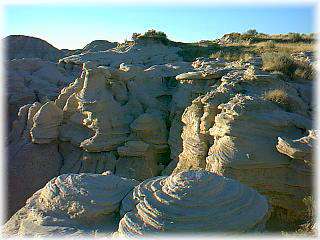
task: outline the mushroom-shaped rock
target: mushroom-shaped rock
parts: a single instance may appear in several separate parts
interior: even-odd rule
[[[144,181],[135,188],[133,192],[133,198],[136,204],[133,210],[126,213],[119,223],[118,234],[127,236],[144,235],[153,232],[162,232],[166,233],[181,232],[244,232],[262,230],[269,215],[269,206],[266,198],[254,190],[242,184],[235,180],[220,176],[203,170],[197,171],[185,171],[175,175],[161,177],[157,177]]]
[[[100,232],[109,233],[113,231],[117,224],[116,214],[119,210],[121,201],[133,188],[137,183],[136,181],[123,178],[114,175],[110,172],[106,172],[102,174],[64,174],[52,179],[44,187],[29,198],[25,206],[20,210],[5,224],[4,233],[10,235],[35,236],[72,235],[77,235],[90,234],[95,235]]]
[[[40,108],[33,118],[33,126],[30,131],[32,139],[32,142],[41,144],[45,143],[49,143],[54,140],[57,139],[59,133],[58,128],[62,121],[63,117],[63,112],[60,108],[56,106],[54,102],[50,101],[49,101]]]

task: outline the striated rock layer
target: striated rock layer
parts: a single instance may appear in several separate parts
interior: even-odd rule
[[[127,212],[121,220],[119,224],[118,234],[128,236],[140,236],[153,233],[198,232],[237,232],[260,231],[264,229],[264,225],[269,216],[269,207],[267,199],[254,190],[234,180],[216,175],[216,174],[205,171],[193,171],[184,172],[167,177],[157,177],[149,179],[143,182],[136,187],[133,192],[133,198],[136,204],[132,211]]]
[[[182,119],[185,125],[182,132],[183,144],[183,150],[179,157],[179,161],[173,173],[177,173],[191,169],[205,169],[221,175],[231,177],[256,189],[261,193],[267,196],[275,211],[279,209],[285,210],[284,222],[303,218],[304,210],[302,199],[311,193],[311,182],[312,172],[309,166],[302,161],[293,161],[289,148],[283,145],[292,145],[290,140],[285,140],[288,144],[284,144],[283,139],[298,139],[306,135],[312,127],[312,121],[309,101],[304,100],[305,95],[301,93],[302,86],[307,88],[312,86],[306,81],[294,82],[289,79],[285,79],[276,73],[270,73],[261,71],[258,63],[251,62],[242,65],[242,69],[234,70],[223,76],[214,89],[192,101],[192,105],[185,109]],[[278,101],[268,98],[266,94],[272,90],[283,91],[285,98]],[[311,149],[308,144],[301,144],[302,158],[309,159],[308,153]],[[282,149],[287,153],[281,154],[278,149]]]
[[[9,195],[23,197],[14,203],[10,203],[9,215],[23,206],[23,202],[46,183],[52,177],[65,173],[101,173],[105,171],[111,171],[118,175],[135,179],[141,181],[159,174],[170,161],[170,153],[168,141],[169,131],[169,116],[172,97],[175,87],[171,79],[192,66],[185,63],[178,62],[174,64],[156,65],[146,69],[136,66],[121,64],[119,68],[115,69],[99,65],[93,62],[84,63],[82,74],[66,87],[62,89],[60,94],[53,102],[49,102],[29,104],[21,108],[18,119],[14,124],[8,140],[9,146],[9,174],[12,184],[25,186],[19,192],[14,188],[9,188]],[[32,166],[26,165],[25,159],[30,155],[27,146],[35,150],[32,156]],[[24,181],[23,174],[24,170],[40,178],[32,178],[28,181]],[[42,167],[49,164],[54,166],[44,171],[46,177],[41,176]],[[50,157],[37,149],[45,149],[50,148],[52,153]]]
[[[70,236],[108,234],[112,233],[117,223],[117,218],[116,214],[119,209],[121,201],[127,194],[137,183],[136,181],[118,177],[109,172],[107,172],[101,175],[95,174],[65,174],[54,178],[45,185],[45,187],[38,191],[27,201],[25,206],[16,213],[4,226],[4,234],[8,235],[29,236]]]
[[[9,189],[11,196],[20,198],[12,204],[15,210],[21,208],[27,197],[45,185],[48,180],[63,173],[99,173],[110,171],[117,175],[142,181],[155,176],[174,174],[190,170],[208,170],[217,174],[233,178],[257,190],[267,197],[275,212],[285,212],[284,220],[301,219],[304,211],[302,199],[311,193],[312,161],[312,147],[315,136],[312,129],[313,104],[311,91],[313,86],[312,81],[303,79],[291,79],[283,74],[261,71],[261,58],[253,58],[246,62],[240,61],[229,63],[221,59],[198,58],[194,63],[182,62],[179,54],[180,48],[148,41],[120,46],[107,50],[109,44],[105,42],[93,42],[83,54],[78,54],[62,59],[59,63],[59,68],[73,73],[82,64],[82,73],[71,83],[61,90],[60,94],[52,103],[45,99],[23,106],[20,111],[9,138],[10,148],[9,161],[12,166],[9,170],[10,181],[15,187]],[[132,205],[129,200],[124,202],[121,215],[125,213]],[[25,181],[24,172],[30,172],[34,176]],[[41,71],[35,70],[34,76],[47,76]],[[49,148],[50,155],[42,153]]]

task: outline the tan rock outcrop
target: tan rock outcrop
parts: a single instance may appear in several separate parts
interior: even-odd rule
[[[97,235],[101,234],[105,235],[113,232],[117,224],[117,219],[116,214],[119,210],[121,201],[137,183],[136,181],[118,177],[109,172],[100,175],[96,174],[65,174],[54,178],[47,183],[44,188],[38,191],[27,201],[25,206],[14,215],[4,226],[4,233],[8,235],[31,236],[78,236]]]
[[[250,65],[245,71],[241,70],[232,71],[222,77],[220,84],[213,90],[193,101],[191,106],[187,108],[184,113],[183,150],[179,156],[179,160],[174,171],[176,173],[190,169],[206,169],[218,174],[234,178],[247,185],[255,188],[261,193],[267,196],[274,209],[284,209],[287,214],[283,221],[290,221],[294,219],[301,218],[304,210],[302,199],[311,193],[311,176],[310,171],[306,171],[306,167],[294,163],[285,155],[279,153],[276,148],[278,137],[282,139],[296,139],[302,137],[312,125],[307,103],[301,98],[295,84],[281,80],[277,75],[264,72]],[[271,89],[283,89],[289,97],[285,105],[265,99],[265,93]],[[280,139],[278,143],[283,145]]]
[[[58,130],[60,124],[61,124],[63,117],[63,111],[54,104],[54,102],[50,101],[40,107],[40,109],[34,114],[33,119],[33,125],[30,131],[33,143],[43,144],[44,143],[49,143],[57,139],[59,131]]]
[[[16,59],[5,62],[6,74],[6,81],[5,81],[8,100],[8,107],[7,111],[8,117],[8,125],[10,130],[12,123],[16,118],[19,108],[27,104],[31,104],[36,101],[39,102],[44,103],[48,100],[52,100],[59,95],[59,91],[65,86],[69,84],[79,73],[79,69],[70,70],[66,70],[60,67],[55,63],[44,60],[33,58],[25,58],[21,59]]]
[[[123,49],[119,48],[113,48],[108,50],[95,52],[86,52],[79,54],[77,54],[60,59],[60,64],[70,63],[80,65],[85,62],[90,61],[95,61],[102,65],[114,67],[118,67],[122,63],[138,65],[150,66],[158,64],[164,64],[183,60],[178,54],[181,49],[178,47],[168,46],[155,42],[151,41],[149,42],[137,42],[130,45],[126,45]]]
[[[176,175],[151,178],[138,185],[133,192],[133,198],[135,205],[133,209],[125,214],[120,222],[118,231],[120,235],[129,236],[141,236],[160,233],[213,232],[218,233],[260,231],[264,229],[264,225],[269,216],[269,206],[266,198],[251,188],[239,183],[238,181],[227,178],[202,170],[203,171],[190,171],[182,172]]]
[[[189,211],[184,207],[191,203],[180,194],[196,193],[189,198],[195,201],[197,197],[205,210],[209,208],[202,197],[208,196],[213,205],[227,207],[226,202],[215,202],[212,195],[217,188],[210,176],[221,179],[212,173],[200,173],[202,181],[194,180],[196,174],[184,175],[184,171],[199,172],[205,170],[234,179],[251,187],[266,196],[273,209],[273,213],[284,213],[283,222],[302,218],[304,209],[302,199],[311,193],[312,159],[313,132],[305,138],[312,126],[313,101],[310,93],[313,85],[310,81],[289,79],[278,73],[272,73],[261,70],[261,58],[229,63],[219,59],[198,58],[194,63],[182,62],[178,54],[179,48],[148,41],[142,41],[108,50],[96,52],[90,50],[61,60],[59,66],[65,70],[83,63],[81,75],[61,91],[55,102],[30,104],[22,108],[9,140],[11,144],[10,161],[14,162],[11,172],[21,164],[17,175],[32,168],[31,163],[35,163],[35,170],[30,171],[40,177],[24,184],[23,194],[18,194],[20,207],[26,196],[43,187],[46,177],[54,177],[64,173],[99,173],[110,171],[117,175],[142,181],[155,176],[174,174],[168,177],[152,179],[141,184],[140,190],[128,195],[122,202],[120,216],[137,207],[122,220],[122,233],[137,233],[151,230],[178,231],[191,228],[191,220],[196,223],[200,230],[209,228],[216,231],[210,221],[195,221],[193,217],[204,217],[206,211],[196,211],[184,227],[179,216]],[[174,193],[177,198],[170,199],[170,204],[166,205],[167,198],[151,193],[157,187],[159,194]],[[239,224],[235,219],[237,229],[218,226],[223,230],[250,231],[249,227]],[[143,208],[141,191],[147,191],[147,200],[151,207]],[[245,193],[236,203],[240,204],[247,200]],[[46,166],[45,177],[36,173]],[[34,159],[22,163],[26,154]],[[177,217],[177,222],[170,224],[172,214]],[[209,209],[208,214],[216,214],[217,209]],[[258,226],[264,226],[264,221],[257,221]],[[51,151],[48,157],[43,151]],[[24,180],[20,176],[16,184]],[[36,153],[30,154],[30,149],[34,149]],[[29,184],[37,187],[31,189]]]
[[[188,118],[197,115],[197,110],[196,103],[194,106],[190,106],[193,100],[195,100],[199,96],[205,93],[218,86],[219,78],[213,74],[211,72],[217,72],[222,71],[225,73],[231,70],[227,68],[221,68],[219,64],[218,70],[215,68],[216,64],[215,62],[211,65],[207,65],[206,68],[210,69],[210,74],[203,70],[201,71],[184,73],[176,76],[176,80],[179,80],[175,94],[173,95],[170,114],[171,125],[169,135],[168,143],[170,146],[171,154],[170,158],[177,162],[180,156],[179,155],[183,150],[183,138],[187,138],[190,137],[190,145],[193,145],[195,150],[201,145],[202,156],[203,155],[206,147],[202,144],[197,145],[197,144],[202,136],[198,134],[194,136],[189,136],[186,134],[187,130],[183,132],[183,124],[186,124],[186,127],[188,127],[188,121],[199,121],[197,120]],[[186,112],[190,110],[194,112],[189,115]],[[170,166],[170,170],[166,173],[171,173],[172,169],[172,166]],[[196,129],[198,127],[194,126],[192,127]],[[200,70],[202,65],[200,65],[199,68]],[[197,63],[193,65],[198,66]],[[185,148],[189,148],[186,145]],[[185,168],[186,170],[190,168]]]
[[[312,158],[313,158],[313,151],[315,144],[316,141],[318,137],[318,131],[316,130],[309,130],[309,131],[308,135],[301,138],[292,140],[290,139],[278,137],[278,142],[276,146],[277,150],[281,153],[286,155],[293,159],[299,160],[310,166],[313,166],[314,162]]]

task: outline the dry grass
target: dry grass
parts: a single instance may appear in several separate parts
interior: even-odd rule
[[[269,71],[276,71],[281,72],[285,74],[293,79],[299,79],[304,78],[302,79],[312,80],[314,77],[314,72],[312,66],[305,62],[300,61],[293,59],[293,57],[287,53],[283,52],[267,52],[262,54],[263,69]]]
[[[271,45],[270,43],[271,41],[266,41],[268,42],[263,42],[252,44],[252,51],[262,54],[263,53],[271,51],[291,53],[307,51],[314,51],[314,45],[309,43],[276,43],[272,41],[272,43]]]
[[[289,98],[285,90],[283,89],[272,89],[274,90],[270,90],[266,92],[265,92],[263,97],[264,99],[275,103],[283,107],[287,110],[290,110],[291,105],[290,102]]]
[[[278,43],[271,40],[268,41],[248,44],[240,43],[226,44],[225,47],[243,47],[245,52],[253,53],[257,54],[261,54],[263,53],[272,51],[273,52],[285,52],[290,54],[292,53],[308,51],[315,51],[315,47],[314,44],[310,43]]]
[[[297,61],[295,62],[296,66],[296,69],[293,74],[293,77],[297,79],[301,78],[305,79],[310,80],[314,79],[314,69],[308,64],[303,62]]]
[[[239,60],[248,61],[253,58],[253,54],[247,52],[241,53],[240,54],[236,52],[232,53],[233,52],[226,52],[220,51],[215,53],[214,53],[209,56],[211,58],[222,58],[226,60],[227,61],[237,61]]]
[[[305,205],[306,206],[304,223],[300,225],[299,229],[295,232],[297,233],[304,234],[315,235],[316,231],[315,226],[315,212],[314,207],[315,201],[313,197],[312,196],[308,196],[303,199],[303,202]]]
[[[291,76],[294,72],[296,70],[296,66],[294,60],[290,55],[286,53],[268,52],[262,54],[263,69],[269,71],[278,71],[288,75]]]

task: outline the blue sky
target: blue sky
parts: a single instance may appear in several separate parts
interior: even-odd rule
[[[5,36],[13,34],[29,35],[39,37],[59,48],[67,48],[71,49],[80,48],[93,40],[104,39],[111,41],[123,41],[130,38],[133,32],[144,32],[151,28],[165,32],[171,40],[190,42],[205,39],[214,39],[231,32],[243,32],[254,27],[258,32],[271,33],[281,33],[294,32],[309,33],[314,31],[314,23],[315,11],[312,5],[274,6],[249,6],[245,5],[233,6],[178,6],[140,6],[80,5],[13,5],[5,7]]]

